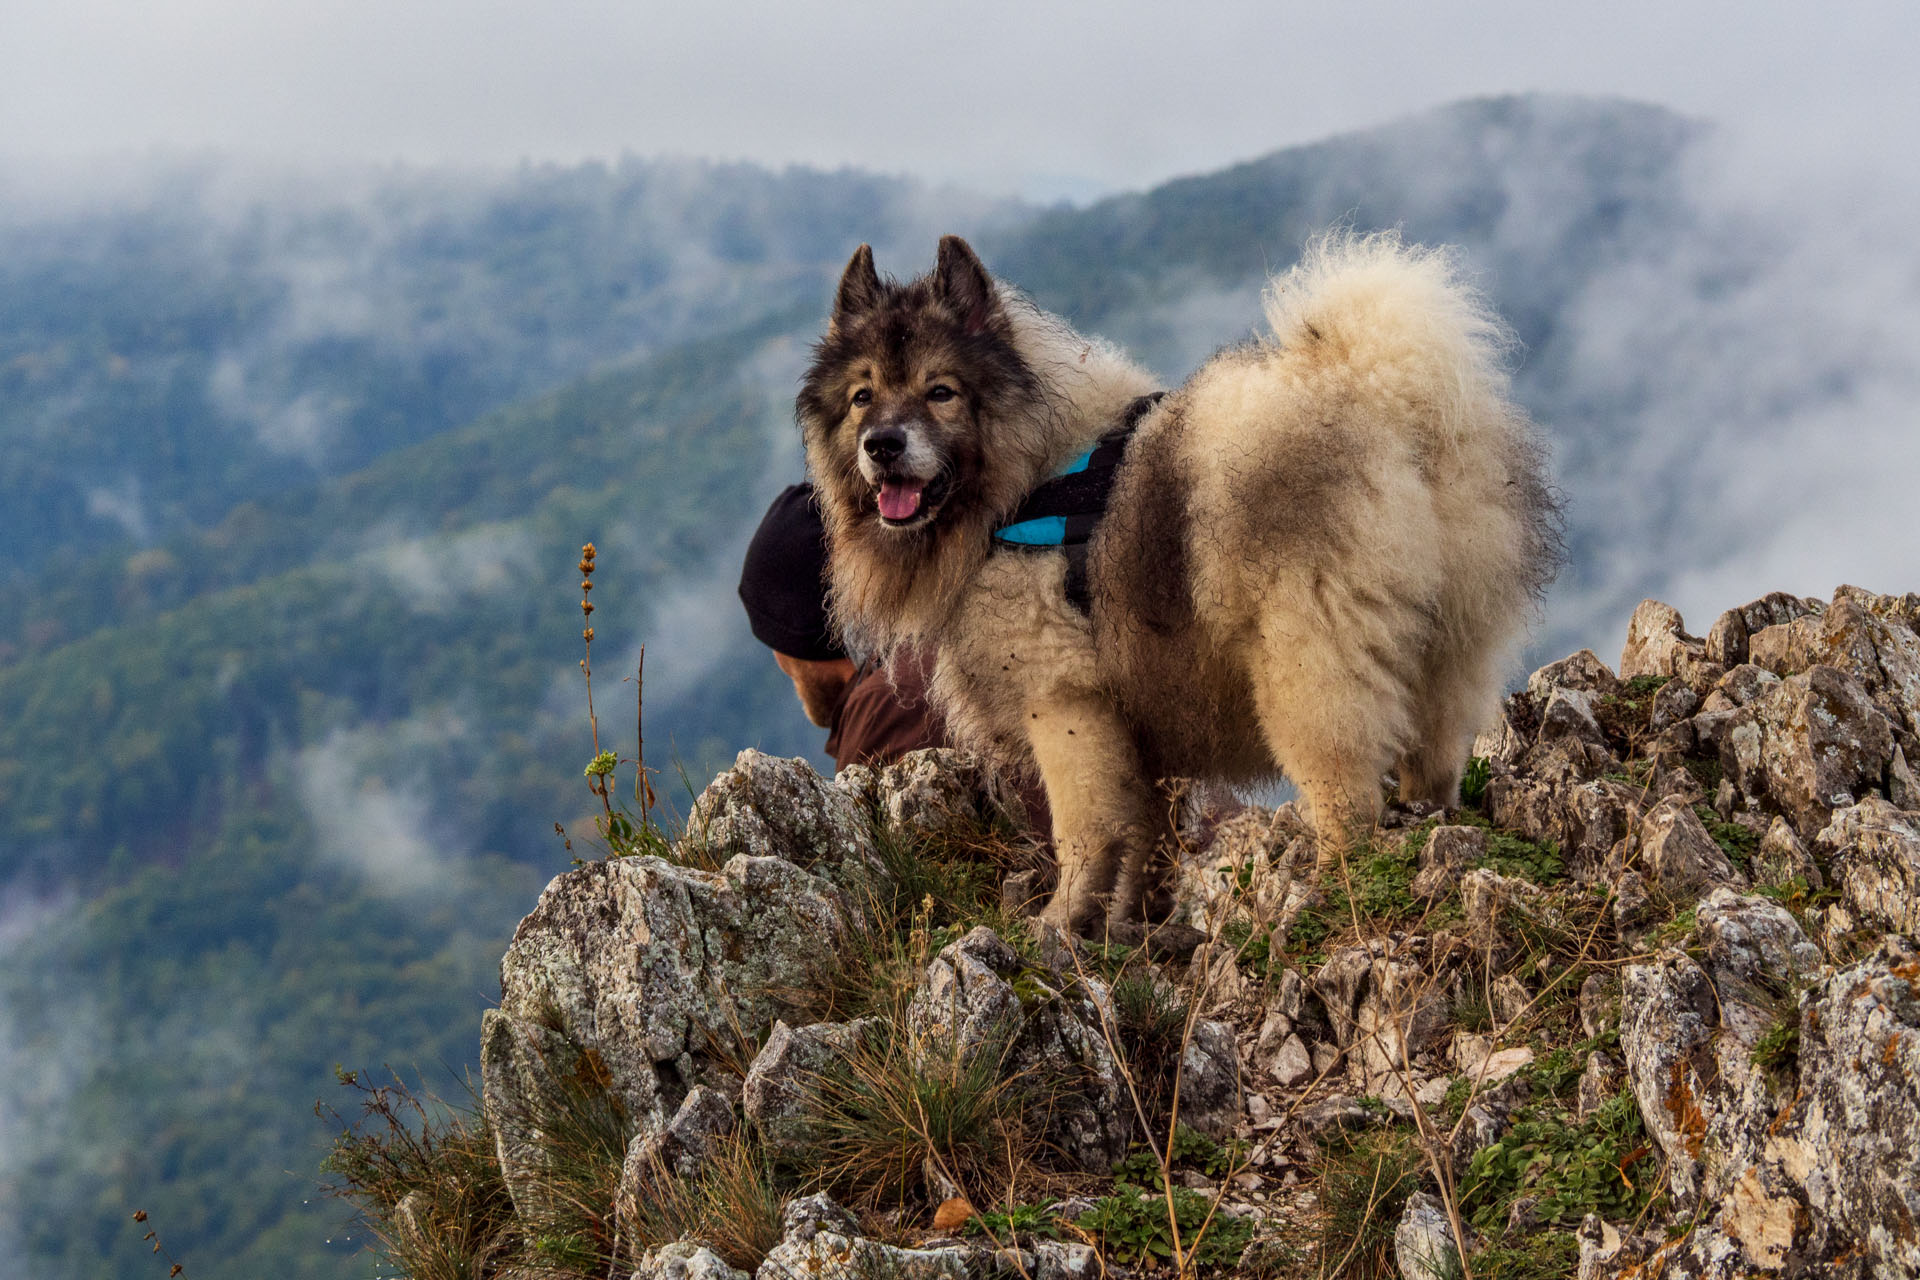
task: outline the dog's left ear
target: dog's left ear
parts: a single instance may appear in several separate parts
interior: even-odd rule
[[[871,310],[878,302],[883,289],[875,267],[871,246],[863,243],[855,252],[844,271],[837,290],[832,322],[836,325],[849,318]]]
[[[991,279],[977,256],[965,240],[959,236],[947,235],[939,243],[934,279],[936,292],[947,301],[961,317],[967,332],[976,333],[984,330],[996,307],[997,300]]]

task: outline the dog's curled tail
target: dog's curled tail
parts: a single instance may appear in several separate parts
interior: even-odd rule
[[[1506,364],[1518,341],[1481,294],[1462,279],[1453,250],[1406,244],[1393,230],[1364,234],[1340,228],[1311,240],[1298,264],[1269,282],[1264,311],[1276,343],[1290,352],[1305,354],[1319,344],[1346,369],[1368,381],[1376,391],[1423,406],[1423,418],[1447,444],[1458,446],[1467,437],[1527,430],[1525,417],[1509,403]]]

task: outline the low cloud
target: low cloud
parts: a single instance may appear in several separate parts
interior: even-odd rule
[[[404,594],[410,607],[423,614],[443,614],[464,599],[521,589],[538,574],[533,538],[525,529],[502,526],[478,526],[444,538],[395,538],[379,542],[362,560]]]
[[[442,892],[461,883],[464,846],[460,833],[436,814],[427,777],[415,762],[461,734],[458,718],[416,719],[393,726],[334,730],[322,743],[296,753],[292,766],[301,799],[315,830],[319,857],[357,873],[371,890],[396,897]]]

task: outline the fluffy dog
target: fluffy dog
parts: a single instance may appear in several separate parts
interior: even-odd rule
[[[1038,770],[1051,804],[1060,877],[1043,919],[1071,930],[1137,915],[1156,826],[1153,781],[1178,775],[1240,782],[1285,775],[1305,794],[1325,867],[1378,819],[1383,772],[1396,765],[1404,799],[1453,801],[1472,735],[1492,709],[1512,646],[1558,565],[1558,516],[1538,435],[1509,398],[1502,363],[1508,331],[1456,274],[1447,253],[1403,245],[1395,235],[1322,238],[1266,295],[1271,336],[1219,354],[1141,415],[1154,380],[1108,344],[1084,337],[990,276],[963,239],[944,237],[932,273],[902,284],[879,276],[866,245],[849,262],[796,405],[829,533],[834,613],[850,640],[884,651],[909,643],[938,647],[932,690],[958,740],[1017,770]],[[993,537],[1028,495],[1130,414],[1137,418],[1086,550],[1084,608],[1070,600],[1066,549],[1004,545]]]

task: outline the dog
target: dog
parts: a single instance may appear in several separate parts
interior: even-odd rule
[[[1383,774],[1396,767],[1402,799],[1453,804],[1473,735],[1494,709],[1511,652],[1560,564],[1559,515],[1541,435],[1511,399],[1503,365],[1510,333],[1460,276],[1449,253],[1405,244],[1394,234],[1324,236],[1266,291],[1267,335],[1214,355],[1183,385],[1158,396],[1154,379],[1108,343],[1081,335],[990,274],[964,239],[943,237],[932,272],[904,283],[880,276],[864,244],[847,265],[795,405],[829,536],[833,616],[853,644],[883,652],[914,644],[938,649],[931,690],[956,740],[1014,771],[1038,771],[1051,805],[1059,877],[1042,922],[1077,932],[1139,915],[1147,860],[1156,839],[1154,783],[1170,777],[1294,781],[1309,806],[1323,872],[1379,820]],[[1009,524],[1056,473],[1080,466],[1104,435],[1106,501],[1082,546],[1010,542]]]

